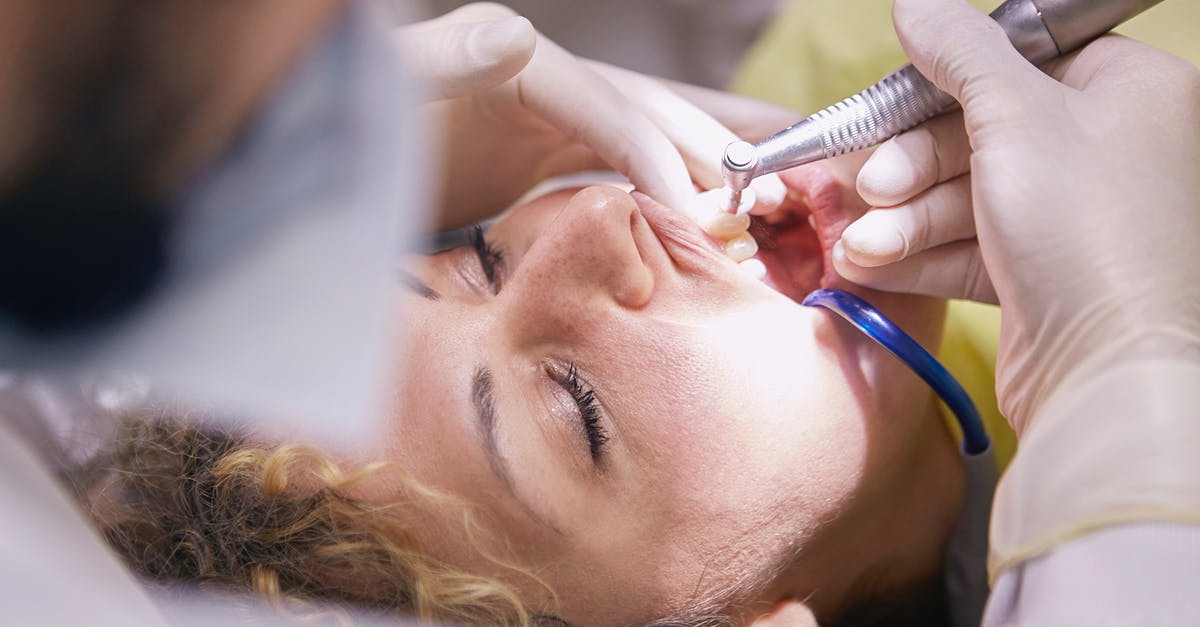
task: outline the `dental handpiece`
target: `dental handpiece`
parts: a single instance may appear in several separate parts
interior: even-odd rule
[[[725,183],[732,191],[729,212],[735,212],[741,202],[742,193],[754,178],[796,166],[872,147],[956,106],[954,99],[938,89],[910,64],[887,76],[867,89],[755,144],[742,141],[730,143],[721,159]],[[1020,53],[1035,65],[1079,48],[1162,0],[1008,0],[991,13]]]

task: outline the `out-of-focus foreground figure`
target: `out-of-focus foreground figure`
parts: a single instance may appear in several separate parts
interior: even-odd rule
[[[341,0],[267,0],[251,3],[215,3],[202,0],[150,4],[125,0],[52,3],[18,0],[0,4],[0,339],[0,392],[10,395],[34,369],[58,375],[102,364],[152,373],[164,387],[224,408],[259,408],[290,419],[324,417],[307,428],[362,433],[383,354],[380,339],[385,330],[383,284],[398,237],[395,220],[404,136],[416,141],[406,123],[406,90],[385,25],[369,5]],[[1,590],[6,624],[126,624],[156,621],[156,611],[83,523],[29,447],[30,423],[6,419],[18,411],[8,404],[0,426]],[[22,391],[36,405],[53,404],[33,386]]]

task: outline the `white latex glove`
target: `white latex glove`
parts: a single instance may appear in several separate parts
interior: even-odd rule
[[[580,60],[539,34],[527,21],[500,4],[478,3],[399,31],[402,52],[431,82],[434,95],[447,99],[432,105],[444,125],[442,223],[446,226],[468,223],[498,212],[543,178],[574,171],[610,167],[627,176],[637,188],[664,203],[683,210],[695,202],[695,186],[720,187],[720,159],[725,146],[737,138],[730,129],[656,80],[631,72]],[[756,213],[771,212],[782,202],[786,192],[776,176],[755,181]]]
[[[1062,84],[1036,69],[1017,54],[996,24],[961,0],[896,0],[894,19],[904,47],[919,70],[963,104],[963,115],[941,118],[880,148],[859,173],[859,192],[878,208],[847,229],[835,258],[838,270],[853,280],[877,287],[999,302],[1003,313],[996,386],[1002,411],[1019,435],[1020,449],[998,492],[992,530],[993,572],[1103,525],[1142,520],[1200,521],[1200,462],[1193,449],[1200,436],[1200,245],[1200,71],[1180,59],[1130,40],[1109,36],[1049,68]]]
[[[1200,213],[1200,73],[1187,62],[1134,41],[1107,36],[1050,68],[1062,84],[1042,73],[1018,55],[995,24],[961,0],[899,0],[895,9],[897,28],[905,48],[919,69],[963,104],[964,114],[946,115],[881,146],[858,174],[859,193],[876,208],[846,229],[834,263],[843,276],[872,287],[1001,303],[1004,319],[998,376],[1004,413],[1019,429],[1035,406],[1079,363],[1108,350],[1126,354],[1145,339],[1166,337],[1192,342],[1200,335]]]
[[[506,9],[471,5],[439,17],[405,26],[394,32],[405,64],[425,83],[430,98],[436,100],[468,96],[497,86],[514,77],[528,65],[535,51],[537,34],[530,22]]]

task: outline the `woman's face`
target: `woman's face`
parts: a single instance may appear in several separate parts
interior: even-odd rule
[[[692,222],[649,199],[607,185],[552,193],[510,210],[474,245],[411,261],[402,306],[411,331],[404,343],[394,419],[382,453],[433,487],[455,493],[478,507],[484,523],[509,545],[490,549],[515,559],[553,585],[559,605],[555,612],[572,623],[634,622],[684,607],[697,592],[727,586],[816,544],[882,491],[879,468],[896,468],[930,406],[928,393],[902,366],[825,310],[807,309],[736,267]],[[788,233],[773,232],[798,258],[769,262],[771,276],[788,291],[815,288],[823,267],[817,239],[804,217],[811,212],[818,226],[841,231],[850,196],[837,174],[822,165],[791,177],[797,216]],[[503,573],[462,538],[455,522],[430,519],[419,536],[438,557],[478,572]],[[868,297],[928,346],[941,325],[940,303],[872,292]],[[551,605],[543,590],[519,578],[513,582],[537,604]],[[387,500],[389,487],[377,486],[378,499]]]

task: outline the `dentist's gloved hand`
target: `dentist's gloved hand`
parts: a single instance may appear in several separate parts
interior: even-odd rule
[[[910,59],[941,88],[960,100],[964,114],[943,116],[882,146],[859,172],[858,192],[876,208],[847,229],[835,254],[836,269],[849,279],[877,288],[998,302],[1006,315],[1001,339],[1000,389],[1006,415],[1019,429],[1035,406],[1063,379],[1069,366],[1103,349],[1126,352],[1146,338],[1200,336],[1200,71],[1178,58],[1125,38],[1107,37],[1051,67],[1061,84],[1019,57],[996,24],[960,0],[901,0],[895,4],[896,26]]]
[[[963,115],[938,119],[881,147],[859,173],[858,190],[876,208],[846,230],[834,262],[843,276],[876,287],[999,302],[1003,311],[996,384],[1002,412],[1018,433],[1021,448],[999,491],[993,525],[993,567],[997,570],[1103,525],[1142,520],[1200,520],[1200,462],[1191,450],[1200,435],[1200,260],[1200,71],[1180,59],[1127,39],[1108,36],[1050,68],[1057,81],[1021,59],[995,23],[960,0],[896,0],[895,21],[903,46],[921,72],[963,104]]]
[[[498,86],[514,77],[528,65],[535,51],[537,33],[528,20],[506,9],[469,5],[442,16],[402,27],[393,33],[405,64],[425,85],[429,99],[440,100],[473,95]]]
[[[443,99],[430,105],[443,126],[441,221],[443,226],[462,225],[496,213],[544,178],[580,170],[612,168],[627,176],[640,190],[670,206],[685,210],[696,202],[695,185],[705,188],[722,186],[719,160],[723,148],[737,137],[716,119],[655,79],[578,59],[536,32],[528,22],[500,4],[478,3],[400,30],[401,51],[430,82],[435,97]],[[773,211],[783,200],[786,191],[777,177],[764,177],[755,187],[758,213]]]

